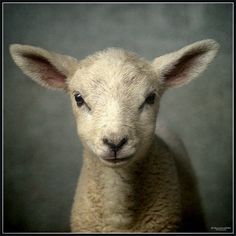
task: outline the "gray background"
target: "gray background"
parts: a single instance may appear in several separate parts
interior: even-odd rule
[[[163,97],[160,114],[160,119],[165,121],[183,139],[192,160],[198,179],[209,231],[213,227],[231,227],[232,219],[232,110],[232,4],[93,4],[89,5],[51,4],[4,4],[4,167],[4,231],[69,231],[69,217],[74,192],[81,165],[81,145],[77,136],[69,99],[66,94],[42,88],[22,74],[10,57],[8,50],[9,44],[14,43],[30,44],[73,56],[80,59],[98,50],[111,46],[121,47],[134,51],[148,59],[164,54],[201,39],[212,38],[216,40],[222,45],[217,57],[206,72],[198,79],[183,87],[169,90]]]

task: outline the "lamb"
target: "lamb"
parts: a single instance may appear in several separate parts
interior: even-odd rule
[[[83,163],[74,199],[71,216],[71,231],[76,232],[177,232],[205,231],[204,220],[196,180],[188,157],[185,149],[179,138],[161,126],[156,129],[156,122],[161,98],[166,89],[184,85],[204,71],[216,55],[220,45],[212,39],[206,39],[184,47],[174,52],[158,57],[150,62],[129,51],[117,48],[109,48],[98,52],[82,60],[78,60],[72,57],[55,53],[33,46],[14,44],[10,46],[10,52],[15,62],[25,74],[41,85],[53,89],[63,90],[68,93],[71,99],[73,111],[77,126],[77,131],[84,148],[83,153]]]

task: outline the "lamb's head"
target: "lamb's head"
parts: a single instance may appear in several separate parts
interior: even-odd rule
[[[149,62],[139,57],[135,54],[121,49],[112,48],[99,52],[80,61],[68,56],[58,54],[36,47],[20,45],[11,45],[10,50],[12,56],[17,65],[22,69],[24,73],[42,85],[48,87],[61,89],[67,91],[71,98],[73,110],[77,125],[77,130],[85,149],[104,164],[113,167],[123,166],[136,160],[143,157],[148,150],[153,141],[156,121],[161,96],[167,88],[179,86],[191,80],[201,73],[213,59],[218,49],[218,44],[212,40],[203,40],[183,48],[177,51],[157,58],[153,61]]]
[[[78,132],[84,145],[103,161],[109,165],[113,165],[118,166],[133,158],[147,149],[150,144],[154,133],[156,116],[158,108],[159,99],[162,89],[161,83],[151,65],[134,54],[120,49],[110,48],[87,58],[79,63],[80,65],[72,78],[68,81],[68,89],[71,96],[73,109],[77,123]]]

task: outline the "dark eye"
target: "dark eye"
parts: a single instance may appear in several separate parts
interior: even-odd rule
[[[80,107],[81,106],[84,104],[84,100],[82,96],[79,94],[75,94],[74,96],[78,106]]]
[[[156,94],[153,92],[151,93],[147,96],[145,100],[139,108],[139,110],[142,110],[145,105],[146,104],[150,104],[150,105],[155,103]]]
[[[145,100],[145,103],[150,104],[154,104],[156,96],[156,94],[154,93],[152,93],[148,95]]]

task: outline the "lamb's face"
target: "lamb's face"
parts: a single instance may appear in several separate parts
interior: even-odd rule
[[[136,159],[141,156],[143,152],[147,151],[153,139],[159,102],[161,91],[161,86],[156,74],[153,70],[150,64],[132,54],[116,49],[109,49],[86,59],[82,61],[79,68],[69,82],[69,90],[71,97],[73,109],[77,125],[77,130],[83,144],[87,148],[104,163],[110,166],[119,166]]]

